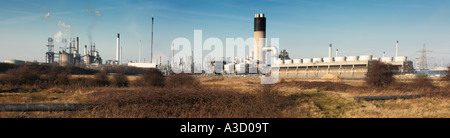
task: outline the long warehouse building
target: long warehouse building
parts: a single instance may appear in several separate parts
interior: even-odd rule
[[[328,58],[314,58],[298,59],[278,60],[278,65],[274,65],[274,67],[280,67],[279,76],[282,78],[322,78],[327,74],[331,74],[337,76],[341,78],[365,78],[372,61],[377,60],[390,64],[395,75],[399,75],[408,74],[414,72],[412,61],[407,61],[405,56],[396,57],[394,61],[394,57],[388,57],[378,58],[374,58],[370,55],[363,55],[361,56],[353,56]]]

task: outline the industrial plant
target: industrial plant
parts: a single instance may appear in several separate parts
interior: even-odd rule
[[[255,14],[254,21],[254,31],[253,46],[250,50],[249,56],[243,58],[233,57],[213,57],[217,59],[215,60],[209,57],[207,62],[210,68],[202,68],[202,75],[233,75],[237,76],[248,75],[268,75],[272,72],[265,70],[273,68],[278,69],[279,77],[284,78],[322,78],[328,74],[341,78],[364,78],[372,61],[379,61],[391,64],[394,74],[400,75],[411,74],[415,73],[413,62],[406,57],[398,54],[399,41],[396,42],[396,53],[395,57],[379,57],[368,54],[356,56],[340,56],[337,48],[333,54],[333,45],[329,44],[328,56],[320,57],[290,58],[288,50],[272,51],[272,46],[267,46],[265,41],[266,37],[266,18],[264,14]],[[152,15],[151,48],[150,64],[141,62],[141,46],[139,46],[139,62],[123,62],[122,57],[122,48],[120,44],[120,34],[117,32],[117,44],[115,47],[116,55],[114,60],[106,60],[105,64],[95,44],[84,45],[84,52],[80,52],[80,41],[79,37],[70,39],[69,47],[64,47],[58,52],[54,52],[54,39],[49,36],[47,45],[48,49],[45,55],[45,63],[50,64],[58,64],[62,66],[79,65],[98,66],[103,64],[116,65],[124,65],[142,68],[157,68],[169,76],[174,66],[182,67],[184,73],[194,73],[195,65],[192,52],[190,56],[183,59],[174,59],[174,53],[173,44],[171,47],[172,53],[171,62],[167,61],[167,65],[163,64],[160,56],[159,63],[153,63],[153,29],[154,19]],[[277,60],[267,64],[262,62],[271,57],[266,55],[270,52],[276,52]],[[422,71],[426,63],[423,58],[420,64]],[[427,52],[424,47],[423,53]]]
[[[49,37],[48,40],[48,50],[45,54],[46,62],[44,63],[52,64],[57,63],[62,66],[76,65],[80,64],[93,65],[97,65],[102,64],[102,59],[99,53],[99,51],[97,51],[95,47],[95,43],[90,45],[90,50],[87,49],[87,45],[85,45],[84,52],[85,53],[80,54],[80,48],[79,46],[80,42],[79,37],[76,37],[76,39],[71,39],[75,41],[70,41],[69,48],[64,48],[60,51],[57,53],[54,52],[54,42],[53,38]],[[55,59],[59,59],[59,62],[55,62]]]
[[[398,56],[398,42],[397,40],[396,47],[396,57],[373,57],[373,55],[347,56],[339,56],[338,50],[337,48],[335,56],[332,55],[332,44],[329,45],[328,57],[305,58],[301,59],[291,59],[288,52],[285,49],[281,51],[275,64],[271,65],[272,68],[279,68],[279,77],[286,78],[321,78],[328,74],[334,75],[340,78],[364,78],[372,61],[379,61],[391,64],[393,68],[394,73],[398,75],[410,74],[414,73],[413,62],[407,59],[407,56]],[[253,59],[248,58],[245,60],[227,60],[219,63],[216,61],[211,62],[215,69],[215,74],[261,74],[262,67],[267,66],[267,65],[262,64],[263,59],[269,50],[264,50],[265,42],[260,40],[266,38],[266,17],[262,14],[255,14],[254,23],[254,46],[250,55]]]

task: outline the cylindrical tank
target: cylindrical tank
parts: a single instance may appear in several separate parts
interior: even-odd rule
[[[61,53],[59,55],[59,63],[61,66],[65,66],[69,65],[73,63],[73,55],[65,52]]]
[[[358,60],[358,56],[347,56],[346,59],[347,62],[356,61]]]
[[[324,57],[323,60],[323,62],[328,63],[333,62],[333,58],[331,57]]]
[[[347,58],[343,57],[335,57],[335,62],[345,62],[345,59]]]
[[[231,63],[224,65],[224,71],[227,73],[234,73],[234,69],[235,65],[234,63]]]
[[[303,63],[311,63],[312,61],[312,59],[310,58],[304,58],[306,59],[302,59]]]
[[[323,62],[323,58],[313,58],[313,61],[312,62],[316,63],[317,62],[318,63]]]
[[[395,57],[395,62],[403,62],[407,60],[407,57],[405,56],[397,56],[399,57]]]
[[[248,64],[242,63],[238,63],[240,64],[236,64],[235,67],[236,73],[240,74],[245,73],[249,72],[248,71]],[[246,67],[247,65],[247,69]]]
[[[393,57],[382,57],[382,62],[392,62],[393,61]]]
[[[302,60],[300,59],[293,59],[293,63],[296,64],[301,64],[302,62]]]
[[[368,61],[372,60],[372,55],[361,55],[360,57],[359,55],[359,60],[362,61]]]
[[[292,64],[292,60],[284,60],[284,64]]]

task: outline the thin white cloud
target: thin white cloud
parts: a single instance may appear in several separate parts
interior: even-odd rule
[[[50,12],[49,12],[43,17],[46,19],[50,17]]]

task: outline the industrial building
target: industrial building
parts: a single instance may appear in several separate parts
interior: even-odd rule
[[[76,37],[76,39],[71,39],[74,40],[70,42],[69,47],[70,48],[65,48],[60,51],[57,53],[54,52],[54,42],[53,38],[49,37],[48,40],[48,45],[47,43],[48,50],[45,54],[45,59],[46,57],[45,63],[50,64],[54,64],[55,63],[55,58],[57,58],[59,62],[57,62],[60,66],[65,66],[81,64],[92,65],[97,65],[102,64],[102,59],[98,52],[95,48],[95,43],[90,45],[90,50],[87,50],[87,45],[85,45],[84,55],[80,55],[79,38],[80,37]]]
[[[313,58],[293,59],[289,58],[289,53],[285,50],[281,51],[275,64],[271,65],[272,68],[279,68],[279,77],[284,78],[321,78],[328,74],[334,75],[340,78],[364,78],[371,64],[371,62],[375,60],[390,64],[393,69],[394,74],[400,75],[403,74],[409,74],[414,73],[412,61],[408,61],[406,56],[398,56],[398,42],[397,40],[396,47],[396,57],[387,57],[375,58],[371,55],[349,56],[338,56],[338,50],[336,50],[336,56],[332,57],[332,45],[329,46],[328,57]],[[247,58],[246,60],[239,60],[218,62],[216,61],[211,62],[215,69],[215,74],[255,74],[262,73],[263,68],[260,66],[266,66],[260,63],[264,57],[265,53],[264,47],[266,47],[265,41],[259,41],[263,38],[266,38],[266,17],[262,14],[255,14],[254,25],[254,47],[251,53],[251,58]]]

